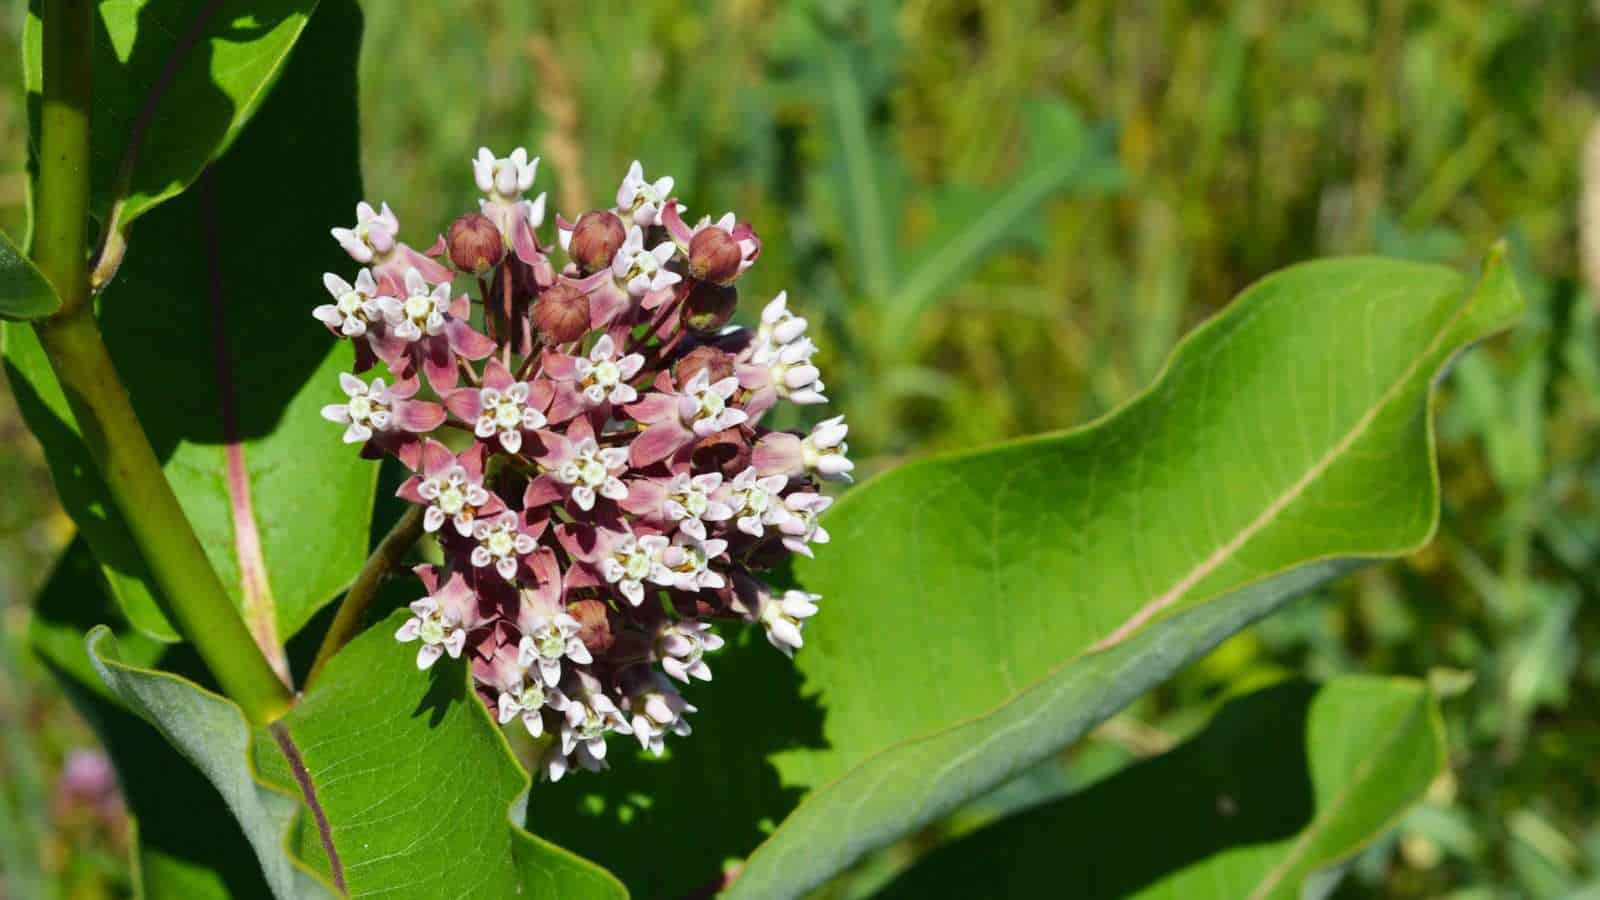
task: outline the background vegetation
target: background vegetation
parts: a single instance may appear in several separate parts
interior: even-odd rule
[[[362,67],[363,164],[369,197],[388,200],[418,239],[474,197],[467,161],[480,142],[501,150],[522,142],[545,157],[540,179],[564,210],[604,204],[630,159],[679,177],[679,192],[749,217],[768,241],[744,295],[760,300],[782,287],[826,325],[823,365],[868,472],[902,458],[1074,425],[1115,406],[1149,380],[1178,336],[1263,273],[1313,256],[1374,251],[1471,267],[1497,237],[1506,236],[1532,311],[1515,331],[1459,362],[1440,408],[1445,521],[1433,546],[1403,563],[1370,569],[1250,630],[1058,759],[838,881],[829,896],[864,896],[916,854],[1001,813],[1070,792],[1188,735],[1222,699],[1299,671],[1319,678],[1350,671],[1425,675],[1445,697],[1452,765],[1423,805],[1353,863],[1337,897],[1600,897],[1600,423],[1600,352],[1594,286],[1584,287],[1577,250],[1581,152],[1600,97],[1600,9],[1586,2],[1331,0],[1320,2],[821,2],[653,2],[369,4]],[[43,464],[6,398],[0,399],[0,793],[0,861],[19,896],[99,896],[124,891],[126,825],[105,798],[64,791],[59,773],[94,741],[25,650],[26,600],[71,532],[52,500]],[[1084,126],[1095,171],[1030,198],[909,311],[897,303],[896,260],[944,244],[949,227],[984,215],[1049,157],[1039,112]],[[23,6],[7,4],[0,51],[0,224],[14,233],[24,218],[25,118],[15,49]],[[320,287],[284,295],[284,315],[305,315]]]

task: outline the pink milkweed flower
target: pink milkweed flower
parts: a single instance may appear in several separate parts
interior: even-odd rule
[[[738,377],[730,376],[713,383],[708,370],[702,368],[692,376],[681,393],[672,393],[670,376],[664,373],[657,380],[657,392],[646,395],[625,409],[630,417],[648,426],[630,445],[630,459],[635,466],[642,467],[666,458],[696,440],[742,424],[750,417],[747,412],[727,404],[739,387]]]
[[[813,492],[796,492],[783,498],[788,518],[778,525],[783,545],[791,551],[813,558],[814,554],[808,545],[812,543],[825,544],[830,540],[829,533],[819,524],[818,516],[832,504],[832,498]]]
[[[517,454],[523,446],[525,433],[544,427],[547,421],[542,411],[549,401],[548,392],[535,392],[526,381],[517,381],[499,359],[490,359],[486,365],[481,388],[463,387],[445,394],[445,406],[459,419],[473,426],[475,435],[483,440],[495,439],[507,453]]]
[[[539,439],[546,451],[534,458],[544,472],[529,488],[525,498],[525,505],[550,502],[560,496],[569,497],[578,508],[586,512],[593,509],[599,496],[619,501],[628,497],[628,488],[618,476],[628,469],[628,451],[620,447],[601,448],[589,429],[576,427],[577,422],[587,426],[586,420],[578,420],[567,436],[549,432],[540,432]]]
[[[535,615],[518,646],[518,662],[531,671],[536,665],[545,683],[553,687],[559,683],[561,676],[561,661],[566,658],[577,664],[586,665],[593,661],[588,649],[578,637],[581,627],[575,618],[564,613],[557,613],[551,616]]]
[[[457,380],[457,357],[473,361],[487,358],[496,348],[495,343],[469,325],[470,301],[464,294],[451,302],[449,283],[430,285],[419,270],[411,268],[405,272],[406,297],[380,296],[376,301],[384,316],[387,333],[373,340],[373,351],[395,371],[409,373],[420,367],[434,389],[441,394],[455,387]]]
[[[414,379],[403,379],[390,386],[379,376],[369,384],[349,373],[340,373],[340,384],[348,399],[346,403],[325,405],[321,411],[322,418],[346,426],[343,438],[345,443],[363,443],[381,435],[402,432],[417,434],[433,431],[443,423],[446,411],[437,404],[411,399],[419,387]]]
[[[615,281],[623,285],[632,297],[641,297],[650,292],[664,290],[682,280],[681,275],[664,267],[676,253],[676,247],[669,241],[665,241],[648,250],[644,246],[644,236],[640,227],[636,225],[629,229],[626,239],[612,260],[611,273]]]
[[[406,269],[416,267],[431,282],[447,282],[452,278],[449,270],[439,263],[398,240],[399,222],[387,203],[381,204],[381,212],[375,211],[369,203],[363,201],[357,204],[357,225],[353,228],[332,228],[331,234],[344,250],[358,263],[371,266],[377,285],[389,292],[399,292]]]
[[[542,358],[545,375],[557,384],[549,415],[553,421],[563,421],[585,410],[599,409],[606,404],[621,405],[634,402],[638,397],[638,391],[627,382],[638,374],[645,362],[642,354],[635,353],[619,356],[615,342],[609,333],[601,335],[587,356],[573,356],[556,352],[547,352]]]
[[[646,581],[665,587],[675,586],[679,580],[677,574],[666,567],[661,558],[670,545],[668,539],[660,535],[636,535],[633,531],[615,532],[601,530],[602,543],[598,569],[606,583],[613,585],[633,607],[641,606],[644,596],[644,585]]]
[[[738,356],[740,386],[755,393],[750,405],[753,410],[764,412],[780,397],[800,405],[813,405],[827,402],[819,369],[810,361],[817,348],[805,334],[808,322],[788,311],[786,292],[780,292],[763,310],[757,334]]]
[[[419,566],[414,570],[429,592],[427,596],[412,602],[409,607],[413,615],[398,629],[395,638],[403,643],[419,639],[423,642],[416,659],[418,669],[429,669],[444,653],[458,659],[463,649],[469,627],[476,622],[476,596],[460,573],[455,573],[440,587],[437,570],[431,566]]]
[[[599,680],[585,672],[576,672],[571,682],[573,686],[567,693],[568,703],[563,713],[564,717],[560,745],[563,754],[569,756],[581,766],[593,772],[605,768],[606,735],[611,732],[631,734],[632,729],[613,700],[606,694]],[[560,777],[552,772],[552,780]]]
[[[674,182],[672,176],[664,176],[651,183],[644,178],[641,162],[634,160],[616,192],[616,212],[626,220],[630,218],[637,226],[648,227],[662,224],[662,211],[668,202]]]
[[[761,475],[795,476],[813,474],[822,479],[847,483],[851,481],[854,464],[847,456],[848,446],[844,440],[849,430],[842,416],[836,416],[818,423],[805,438],[786,432],[771,432],[761,437],[753,451],[752,460]]]
[[[682,470],[668,479],[635,479],[629,486],[629,495],[623,507],[636,515],[672,526],[698,540],[707,538],[706,522],[721,522],[733,517],[734,510],[716,497],[722,484],[722,476],[718,471],[694,475]]]
[[[516,579],[521,558],[534,552],[539,529],[529,529],[524,516],[507,509],[491,519],[482,517],[473,524],[472,537],[477,544],[470,553],[470,561],[473,566],[481,568],[492,566],[500,576],[508,581]]]
[[[695,592],[704,589],[715,590],[723,588],[726,583],[723,575],[709,568],[710,561],[719,557],[727,550],[728,541],[718,538],[701,539],[681,530],[673,536],[672,542],[660,555],[661,564],[676,576],[674,587],[684,591]]]
[[[696,707],[688,703],[671,683],[658,672],[650,671],[635,680],[625,697],[633,734],[639,741],[641,748],[659,757],[664,752],[664,734],[670,733],[680,736],[689,736],[692,730],[685,716],[698,711]]]
[[[543,192],[531,202],[523,198],[523,194],[532,188],[540,158],[529,158],[526,150],[519,146],[508,157],[497,159],[487,147],[480,147],[473,163],[475,181],[479,189],[489,196],[479,201],[480,211],[495,223],[507,244],[511,246],[521,260],[530,265],[538,265],[543,261],[534,232],[545,220],[546,196]]]
[[[377,301],[377,286],[369,269],[363,267],[353,285],[333,273],[324,273],[324,285],[336,302],[315,307],[312,314],[338,336],[355,338],[366,335],[370,328],[383,324],[382,308]]]
[[[424,528],[429,534],[438,531],[447,520],[452,522],[457,533],[463,537],[471,536],[476,520],[481,517],[495,517],[505,509],[503,502],[483,486],[484,445],[476,443],[458,455],[453,455],[446,446],[430,438],[424,440],[420,454],[420,472],[407,479],[396,492],[398,497],[425,507]]]
[[[655,638],[654,651],[666,673],[681,682],[688,683],[691,677],[706,681],[712,681],[711,670],[702,657],[705,653],[719,649],[725,644],[723,638],[712,630],[708,623],[690,620],[663,625]]]
[[[559,689],[542,681],[531,670],[524,670],[517,679],[504,685],[497,699],[497,719],[503,726],[519,716],[530,735],[537,738],[544,734],[543,709],[548,707],[559,712],[567,707],[567,700]]]

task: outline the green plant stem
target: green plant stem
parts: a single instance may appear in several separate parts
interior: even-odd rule
[[[187,520],[134,411],[99,332],[91,299],[87,255],[93,19],[91,0],[43,0],[43,84],[34,261],[60,293],[62,309],[34,326],[81,430],[83,440],[105,480],[113,500],[155,578],[163,610],[196,649],[226,693],[254,723],[270,722],[289,707],[291,693],[273,672],[240,619]]]
[[[368,559],[347,592],[321,644],[305,681],[305,688],[309,689],[325,665],[360,629],[364,618],[384,578],[397,566],[423,533],[423,507],[412,506],[385,536]]]

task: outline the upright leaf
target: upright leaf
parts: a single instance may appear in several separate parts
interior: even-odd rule
[[[1081,792],[1014,815],[935,850],[878,894],[882,899],[945,896],[1053,896],[1065,891],[1082,900],[1146,897],[1182,897],[1197,900],[1296,900],[1307,877],[1356,853],[1421,797],[1446,760],[1439,710],[1424,684],[1412,681],[1345,676],[1321,686],[1290,681],[1230,702],[1201,734],[1162,756],[1136,765]]]
[[[201,3],[176,3],[153,0],[96,3],[93,108],[91,118],[91,208],[97,220],[122,232],[138,216],[190,186],[209,162],[223,154],[261,104],[318,0],[213,0]],[[41,83],[40,22],[36,7],[25,23],[26,88],[36,104]]]
[[[737,724],[681,744],[669,762],[650,764],[621,760],[609,777],[541,793],[536,799],[540,830],[615,867],[632,883],[681,893],[715,877],[720,860],[747,852],[748,842],[666,855],[643,849],[696,829],[747,841],[763,819],[778,823],[730,886],[729,896],[782,897],[801,895],[863,854],[927,823],[1056,751],[1179,668],[1288,599],[1366,560],[1407,553],[1429,540],[1437,518],[1430,387],[1453,354],[1511,321],[1521,301],[1498,258],[1475,289],[1450,269],[1377,259],[1348,259],[1300,265],[1263,280],[1183,342],[1154,386],[1122,409],[1086,428],[904,467],[848,493],[825,520],[833,542],[796,568],[799,582],[824,597],[797,659],[804,685],[748,676],[738,652],[721,661],[700,718],[732,717]],[[775,789],[711,811],[658,800],[764,780]],[[804,795],[791,814],[783,800]]]
[[[354,74],[360,18],[351,0],[325,3],[260,114],[196,190],[152,213],[141,228],[144,238],[100,300],[100,323],[111,355],[187,516],[259,641],[274,645],[294,632],[354,574],[364,556],[376,466],[339,450],[335,431],[319,417],[320,406],[337,395],[336,374],[352,365],[348,342],[334,341],[308,311],[319,299],[323,271],[350,272],[352,265],[327,235],[328,225],[348,220],[359,197]],[[3,334],[7,369],[24,416],[45,447],[60,498],[95,552],[133,625],[168,640],[176,635],[155,604],[152,582],[79,438],[77,425],[31,329],[12,325]]]
[[[14,319],[23,320],[41,318],[55,312],[60,306],[60,300],[53,286],[11,240],[9,236],[0,231],[0,319]]]

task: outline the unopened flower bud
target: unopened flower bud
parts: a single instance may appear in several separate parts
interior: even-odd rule
[[[683,317],[686,324],[692,329],[702,332],[710,332],[719,329],[733,317],[738,305],[737,288],[715,284],[709,281],[696,281],[684,302]]]
[[[609,612],[605,603],[596,599],[585,599],[574,602],[566,608],[566,612],[580,624],[578,637],[593,654],[603,654],[609,651],[615,642],[609,619]]]
[[[692,470],[699,472],[719,471],[730,480],[751,465],[752,449],[738,427],[712,434],[698,441],[691,452]]]
[[[734,356],[713,346],[699,346],[687,354],[677,363],[676,376],[678,383],[686,384],[702,371],[706,371],[710,382],[716,383],[734,374]]]
[[[588,296],[567,281],[559,281],[539,294],[532,313],[535,326],[548,342],[559,344],[578,339],[588,332],[590,324],[590,305]]]
[[[703,229],[691,239],[688,251],[688,272],[692,278],[721,285],[729,285],[740,274],[743,255],[738,241],[727,231],[720,227],[712,226]]]
[[[568,249],[570,257],[586,275],[610,266],[615,255],[626,239],[626,233],[620,218],[614,213],[604,210],[594,210],[580,217],[573,229]]]
[[[479,213],[468,213],[455,220],[449,228],[446,242],[450,259],[460,271],[480,274],[496,266],[504,256],[504,240],[499,230],[489,218]]]

